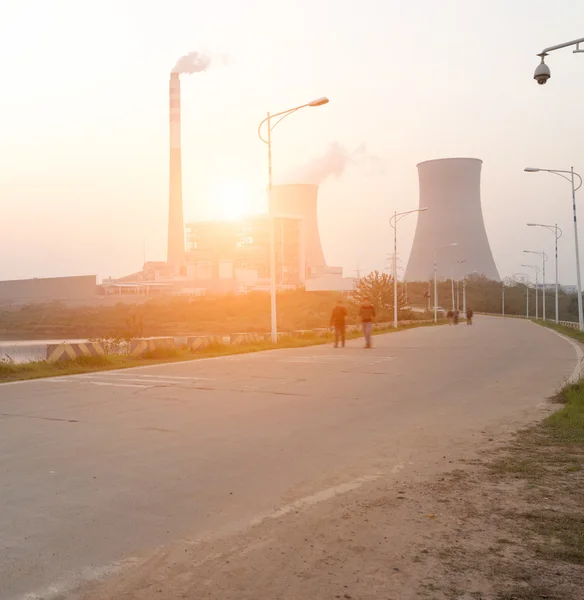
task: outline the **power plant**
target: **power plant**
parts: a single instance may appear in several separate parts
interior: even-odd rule
[[[323,275],[326,269],[326,264],[319,234],[317,212],[317,203],[319,186],[315,184],[288,184],[286,185],[276,185],[272,187],[270,197],[270,214],[279,217],[293,217],[301,219],[304,232],[305,248],[305,257],[308,275]]]
[[[169,177],[169,209],[168,232],[168,244],[167,261],[169,265],[176,269],[182,266],[185,258],[182,186],[181,129],[181,98],[179,73],[174,71],[170,73],[169,93],[169,130],[170,152]]]
[[[243,287],[260,288],[269,286],[269,215],[250,216],[237,222],[196,222],[187,224],[187,248],[185,252],[185,232],[183,216],[181,151],[181,97],[180,74],[204,71],[210,64],[209,58],[196,52],[180,58],[170,75],[169,92],[169,138],[170,144],[168,245],[166,264],[150,263],[145,266],[139,278],[143,280],[168,281],[186,279],[193,288],[226,291]],[[342,269],[326,267],[318,228],[317,213],[318,185],[314,184],[273,185],[270,193],[268,214],[274,219],[276,238],[275,254],[277,285],[284,287],[305,286],[308,279],[320,287],[331,285],[346,287],[350,283],[342,281]],[[339,167],[333,159],[340,151],[335,145],[316,165],[320,178],[326,178],[331,164],[342,170],[347,159]]]
[[[247,216],[237,221],[195,222],[187,224],[187,247],[186,260],[187,276],[199,286],[207,289],[224,290],[230,287],[241,288],[268,289],[270,284],[270,220],[273,219],[275,238],[275,273],[277,286],[282,289],[304,286],[308,289],[343,289],[352,287],[352,282],[343,280],[341,267],[327,267],[322,249],[318,228],[317,211],[318,185],[312,184],[273,185],[270,196],[270,214]]]
[[[436,256],[437,276],[441,278],[459,277],[473,272],[497,281],[501,280],[493,258],[484,223],[481,205],[480,184],[482,160],[471,158],[447,158],[426,161],[418,164],[419,188],[419,207],[428,209],[419,213],[416,231],[412,249],[405,273],[405,281],[427,281],[433,277],[434,261]]]

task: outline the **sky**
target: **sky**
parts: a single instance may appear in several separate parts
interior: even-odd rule
[[[567,0],[418,0],[414,3],[401,0],[296,0],[293,4],[273,0],[150,0],[1,0],[0,15],[0,279],[91,274],[116,277],[140,270],[143,260],[165,260],[168,201],[168,74],[179,57],[192,50],[207,52],[213,60],[209,71],[182,77],[183,196],[186,220],[232,218],[236,214],[266,211],[267,158],[265,145],[257,138],[257,126],[268,110],[275,113],[325,95],[331,103],[297,112],[273,131],[274,179],[283,179],[336,144],[350,152],[365,148],[372,161],[359,160],[321,185],[318,210],[320,233],[328,265],[343,266],[347,276],[384,268],[393,244],[389,215],[418,207],[417,163],[429,159],[466,156],[483,159],[482,208],[493,254],[502,277],[522,270],[523,248],[553,252],[553,235],[542,229],[527,228],[526,222],[558,223],[564,230],[559,249],[561,283],[576,283],[570,184],[548,173],[524,174],[524,166],[584,170],[584,55],[561,49],[547,57],[553,78],[541,87],[532,78],[542,48],[584,36],[584,2]],[[404,267],[410,251],[416,219],[401,220],[398,253]]]

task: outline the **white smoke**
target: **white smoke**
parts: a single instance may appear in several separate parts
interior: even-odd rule
[[[382,174],[384,171],[383,159],[372,156],[367,153],[366,146],[362,144],[352,152],[347,151],[338,141],[330,144],[327,150],[323,155],[312,160],[304,166],[297,170],[289,179],[297,183],[303,183],[320,185],[330,177],[340,178],[348,167],[355,166],[365,166],[374,167],[378,174]]]
[[[186,74],[190,74],[207,71],[211,63],[211,57],[208,55],[201,52],[193,51],[179,58],[172,71],[173,73]]]

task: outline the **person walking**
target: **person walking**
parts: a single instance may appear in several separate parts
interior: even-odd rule
[[[473,312],[469,307],[466,312],[466,315],[467,325],[472,325]]]
[[[360,308],[360,316],[364,334],[365,340],[365,348],[371,348],[372,346],[371,342],[373,322],[376,315],[376,310],[373,304],[369,300],[365,300]]]
[[[334,347],[337,348],[340,340],[342,344],[342,347],[345,347],[346,333],[346,327],[345,322],[348,312],[342,300],[338,300],[336,305],[333,309],[331,315],[330,324],[334,329],[335,338]]]

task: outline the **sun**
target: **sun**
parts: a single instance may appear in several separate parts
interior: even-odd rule
[[[249,212],[251,196],[250,189],[244,182],[235,180],[226,180],[221,182],[218,188],[218,201],[217,206],[218,217],[222,220],[236,220],[242,217]]]

